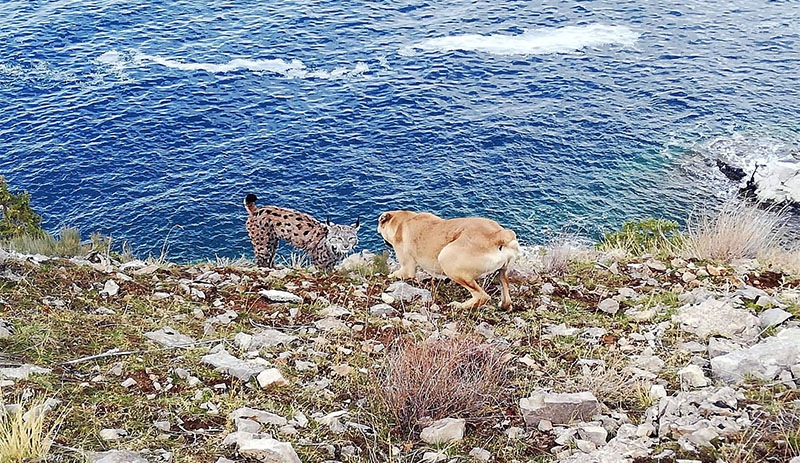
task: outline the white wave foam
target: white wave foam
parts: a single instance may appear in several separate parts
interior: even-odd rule
[[[0,84],[9,83],[23,83],[46,87],[63,85],[65,83],[70,83],[78,81],[76,75],[70,71],[61,70],[47,62],[43,61],[37,61],[31,64],[7,63],[0,63]]]
[[[574,52],[585,48],[606,45],[616,45],[631,46],[637,41],[640,34],[624,26],[611,26],[599,24],[582,26],[570,26],[554,29],[539,29],[526,32],[520,35],[493,34],[489,35],[467,34],[428,39],[399,50],[402,55],[412,55],[417,51],[451,52],[457,50],[482,52],[498,55],[537,55]]]
[[[352,68],[341,67],[330,70],[310,70],[301,60],[295,59],[288,61],[280,58],[274,59],[234,59],[222,64],[199,62],[186,62],[176,59],[149,55],[140,53],[135,56],[135,60],[139,63],[151,63],[173,69],[185,71],[203,71],[213,74],[221,74],[239,71],[247,71],[259,73],[268,72],[288,78],[303,78],[335,79],[360,76],[369,71],[369,66],[365,63],[359,62]]]

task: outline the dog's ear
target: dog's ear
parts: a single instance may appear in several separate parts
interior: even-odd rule
[[[383,225],[384,224],[391,218],[391,214],[388,212],[383,212],[379,217],[379,221],[378,219],[379,225]]]

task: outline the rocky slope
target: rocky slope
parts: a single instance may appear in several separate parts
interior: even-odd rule
[[[264,270],[245,265],[182,265],[137,261],[122,263],[104,257],[57,259],[0,252],[0,382],[6,409],[26,408],[34,396],[55,425],[50,461],[137,462],[496,461],[643,462],[654,461],[788,461],[800,456],[800,281],[750,261],[725,264],[645,257],[629,260],[596,254],[572,263],[564,274],[541,273],[538,252],[531,252],[514,272],[511,312],[489,307],[467,312],[451,309],[447,303],[465,298],[462,289],[446,281],[429,280],[401,283],[389,281],[381,258],[365,253],[351,257],[331,275],[305,269]],[[415,355],[430,383],[420,390],[397,364],[403,355]],[[451,357],[443,363],[408,346],[453,346],[452,339],[463,344],[445,349],[482,353]],[[449,363],[455,363],[454,375],[438,383]],[[392,401],[401,388],[412,391],[401,402]],[[458,403],[470,400],[478,406],[458,408]]]

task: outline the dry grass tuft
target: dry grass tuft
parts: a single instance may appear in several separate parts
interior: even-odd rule
[[[386,370],[378,389],[378,397],[397,425],[408,430],[413,429],[423,417],[435,420],[447,417],[478,418],[488,415],[490,406],[501,396],[500,392],[508,381],[508,371],[503,356],[504,352],[496,346],[484,343],[473,337],[460,337],[451,339],[441,339],[430,341],[413,341],[403,340],[388,354]]]
[[[685,254],[689,257],[701,259],[709,259],[729,262],[736,259],[762,257],[773,253],[781,240],[786,222],[786,208],[762,208],[755,204],[739,200],[727,201],[720,210],[715,212],[707,211],[690,217],[684,247]]]
[[[586,257],[591,251],[581,246],[580,242],[575,236],[561,235],[543,249],[543,253],[541,257],[541,272],[554,276],[562,276],[568,273],[570,269],[570,264]]]
[[[16,410],[7,411],[1,399],[0,402],[0,463],[17,463],[37,461],[44,461],[49,452],[52,441],[51,432],[45,432],[45,401],[36,401],[31,404],[27,413],[21,406]]]

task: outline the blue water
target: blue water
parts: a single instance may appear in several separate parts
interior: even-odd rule
[[[118,242],[127,241],[138,255],[158,254],[166,243],[170,259],[182,261],[250,255],[242,197],[253,191],[266,203],[299,209],[324,220],[367,223],[360,233],[362,248],[381,249],[373,224],[382,210],[400,208],[431,211],[444,216],[484,215],[515,229],[526,244],[542,244],[563,231],[593,238],[627,220],[652,216],[683,220],[692,209],[728,194],[731,189],[710,164],[702,147],[719,138],[771,140],[792,144],[800,140],[800,9],[793,1],[517,1],[265,1],[7,0],[0,3],[0,172],[15,190],[28,190],[46,229],[55,232],[67,225],[112,236]]]

